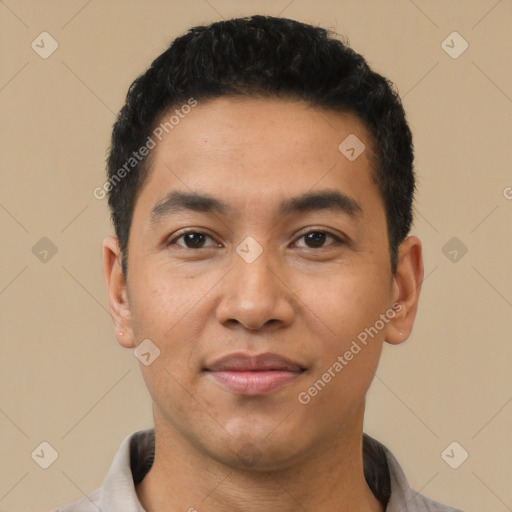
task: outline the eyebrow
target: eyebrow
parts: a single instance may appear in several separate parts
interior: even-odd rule
[[[285,199],[279,206],[277,210],[278,216],[287,216],[294,213],[300,213],[312,211],[330,210],[346,214],[351,217],[358,217],[362,213],[362,209],[355,199],[340,192],[328,189],[324,190],[307,192],[298,196]],[[150,223],[156,223],[166,216],[185,211],[194,211],[204,213],[218,213],[224,215],[232,213],[233,209],[228,203],[207,194],[202,194],[195,192],[171,191],[152,208],[150,215]]]
[[[346,214],[351,217],[356,217],[361,215],[363,210],[356,200],[343,193],[332,190],[319,190],[321,191],[308,192],[298,196],[286,199],[279,207],[278,212],[280,216],[286,216],[295,213],[300,213],[310,211],[330,210]]]
[[[171,214],[189,210],[203,213],[215,212],[221,214],[231,213],[231,209],[226,202],[205,194],[200,194],[196,192],[192,192],[172,191],[159,201],[156,204],[152,209],[150,215],[151,223],[156,223],[163,217]]]

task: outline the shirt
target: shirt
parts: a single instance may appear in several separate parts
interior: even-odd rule
[[[54,512],[146,512],[137,497],[135,487],[144,477],[151,467],[154,457],[154,428],[134,432],[123,441],[115,457],[102,486],[84,497],[59,508]],[[371,490],[380,501],[386,504],[385,512],[462,512],[462,511],[436,502],[412,490],[397,460],[384,445],[363,433],[363,462],[365,477]]]

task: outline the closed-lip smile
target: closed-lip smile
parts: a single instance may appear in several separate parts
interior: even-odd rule
[[[281,388],[298,378],[306,370],[301,365],[285,357],[270,353],[265,353],[254,355],[241,352],[236,352],[223,357],[208,365],[204,369],[208,376],[212,378],[233,394],[253,396],[267,394]]]

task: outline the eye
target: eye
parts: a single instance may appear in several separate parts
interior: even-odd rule
[[[326,231],[317,230],[313,230],[303,234],[297,240],[305,239],[306,246],[298,246],[300,247],[304,247],[312,249],[323,248],[326,240],[331,239],[336,242],[343,243],[343,240],[335,235]],[[333,245],[332,243],[327,245]]]
[[[205,233],[191,230],[183,233],[169,241],[167,245],[178,245],[186,249],[200,249],[208,247],[220,246],[211,236]],[[205,245],[207,238],[215,242],[209,246]],[[178,243],[179,239],[183,241],[183,243]]]

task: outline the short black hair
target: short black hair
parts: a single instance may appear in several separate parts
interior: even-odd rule
[[[110,149],[107,161],[109,203],[112,219],[122,254],[122,268],[126,277],[128,242],[135,201],[147,177],[150,166],[148,151],[138,151],[150,142],[152,133],[164,114],[174,107],[196,101],[206,101],[225,96],[265,97],[305,101],[313,107],[354,114],[362,121],[372,137],[373,156],[372,177],[378,188],[385,206],[392,274],[396,273],[399,245],[408,234],[412,223],[412,206],[415,189],[412,137],[401,101],[392,83],[371,69],[363,57],[351,48],[334,32],[290,19],[256,15],[193,27],[172,42],[168,49],[154,60],[149,68],[131,84],[125,102],[114,124]]]

